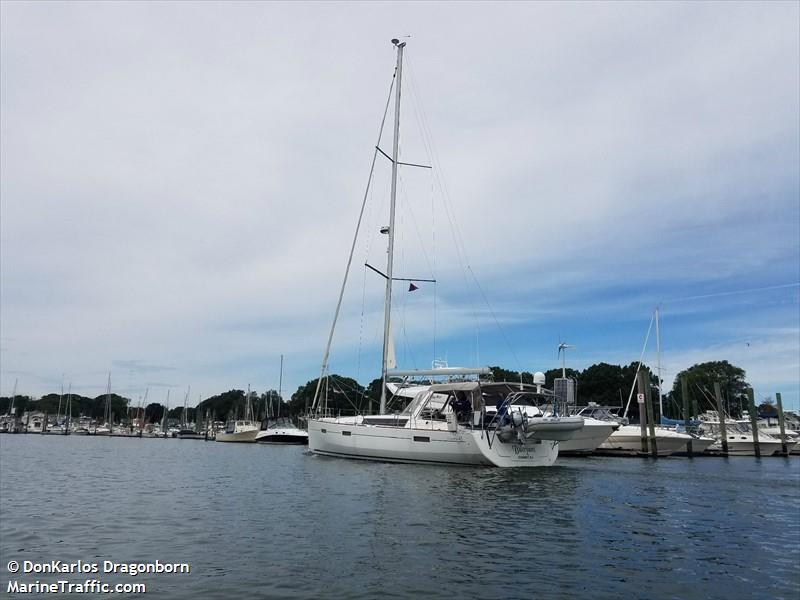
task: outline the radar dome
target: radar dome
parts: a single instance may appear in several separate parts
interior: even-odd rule
[[[535,385],[544,385],[546,380],[545,374],[541,372],[536,372],[533,376],[533,381]]]

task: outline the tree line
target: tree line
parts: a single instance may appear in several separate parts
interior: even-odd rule
[[[726,411],[737,419],[747,407],[747,384],[744,370],[725,361],[699,363],[678,373],[670,390],[664,384],[663,395],[664,415],[671,418],[683,418],[682,378],[686,379],[689,391],[700,412],[714,408],[713,394],[715,382],[720,384]],[[618,365],[601,362],[582,370],[566,369],[566,376],[575,380],[577,405],[586,405],[590,402],[610,406],[625,406],[634,382],[638,363]],[[328,410],[335,414],[371,413],[378,410],[382,382],[379,377],[362,386],[354,378],[332,373],[323,383],[322,389]],[[313,379],[298,387],[287,402],[274,389],[261,393],[251,392],[249,400],[255,420],[278,414],[292,416],[305,414],[311,407],[319,379]],[[228,420],[245,418],[247,394],[244,390],[234,389],[205,399],[195,406],[186,408],[186,423],[199,419]],[[135,406],[130,399],[113,393],[108,397],[115,422],[142,416],[146,422],[160,423],[167,407],[159,403],[150,403],[142,407]],[[57,415],[60,403],[62,415],[66,410],[67,396],[51,393],[36,399],[22,395],[15,396],[14,404],[18,415],[27,410]],[[71,414],[75,417],[82,415],[98,419],[105,415],[106,393],[94,398],[71,394]],[[492,380],[533,384],[533,372],[509,370],[498,366],[491,366]],[[552,388],[555,379],[562,376],[561,368],[545,371],[545,387]],[[646,364],[641,367],[650,377],[652,397],[658,398],[657,377]],[[169,408],[166,416],[181,423],[184,419],[184,406]],[[11,398],[0,396],[0,415],[8,413]],[[628,415],[638,418],[638,404],[633,400]]]

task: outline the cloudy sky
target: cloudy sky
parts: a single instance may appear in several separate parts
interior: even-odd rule
[[[317,376],[394,68],[392,37],[407,36],[400,154],[405,161],[435,165],[435,170],[403,168],[399,191],[396,276],[438,280],[410,294],[402,283],[395,290],[394,332],[400,366],[424,367],[437,357],[459,366],[495,364],[533,371],[556,367],[559,339],[575,345],[567,360],[577,369],[599,361],[626,363],[639,359],[653,308],[660,304],[664,380],[696,362],[725,359],[745,369],[760,398],[781,391],[787,404],[798,409],[800,393],[800,17],[797,3],[255,3],[3,2],[1,19],[0,393],[7,395],[18,378],[20,392],[37,395],[58,390],[63,380],[85,395],[100,394],[110,370],[115,391],[133,397],[180,398],[190,384],[193,400],[236,387],[278,388],[280,354],[285,356],[283,387],[289,392]],[[362,267],[365,261],[384,269],[389,170],[379,159],[333,351],[332,369],[366,383],[379,374],[381,278]],[[644,358],[655,365],[653,339]],[[390,129],[380,144],[391,150]]]

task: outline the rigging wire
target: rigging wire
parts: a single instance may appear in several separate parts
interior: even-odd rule
[[[437,325],[437,289],[436,256],[436,242],[435,213],[433,176],[431,175],[430,179],[431,201],[431,211],[432,251],[433,262],[432,279],[434,280],[433,289],[433,347],[432,364],[436,357]]]
[[[712,298],[732,295],[789,288],[796,287],[800,287],[800,281],[791,283],[769,286],[735,290],[685,297],[673,298],[662,302],[662,304],[666,304],[692,300]]]
[[[469,281],[466,272],[466,267],[469,263],[466,257],[466,247],[460,233],[444,175],[444,171],[438,158],[421,96],[417,89],[413,67],[411,61],[407,60],[409,74],[408,79],[411,92],[412,104],[416,110],[415,114],[422,134],[422,141],[432,165],[432,181],[436,183],[442,195],[442,200],[441,204],[450,226],[450,231],[453,238],[456,257],[460,267],[466,290],[470,289]],[[467,298],[470,305],[475,327],[476,364],[480,364],[479,337],[480,331],[477,311],[471,294],[467,294]]]
[[[476,286],[484,300],[489,311],[502,335],[503,338],[507,346],[515,360],[520,373],[520,378],[522,375],[523,367],[506,334],[504,329],[500,323],[480,284],[471,267],[467,267],[475,282]]]
[[[359,335],[357,355],[356,380],[360,379],[360,374],[362,350],[363,333],[366,296],[366,274],[367,268],[365,264],[363,271],[362,284],[362,298],[360,319],[359,326]]]
[[[636,377],[642,365],[648,342],[656,313],[652,313],[650,322],[640,357],[634,377],[634,380],[630,391],[628,400],[623,415],[624,419],[627,415],[636,384]]]
[[[373,154],[371,166],[357,223],[349,255],[333,321],[322,363],[320,377],[318,381],[312,405],[312,411],[316,410],[318,402],[321,382],[329,367],[329,358],[330,348],[335,330],[336,323],[338,319],[354,252],[356,246],[365,208],[367,201],[372,180],[379,147],[391,99],[392,92],[396,79],[396,68],[392,78],[386,104],[379,129],[378,137]]]

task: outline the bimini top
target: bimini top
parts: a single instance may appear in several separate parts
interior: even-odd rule
[[[508,394],[522,392],[545,394],[545,389],[532,384],[515,382],[486,382],[481,385],[483,390],[489,393],[503,393]]]
[[[476,381],[471,381],[469,382],[457,382],[431,385],[426,389],[436,392],[459,391],[471,391],[480,388],[480,383]]]

